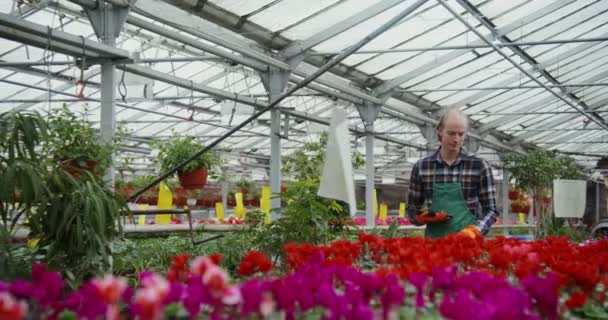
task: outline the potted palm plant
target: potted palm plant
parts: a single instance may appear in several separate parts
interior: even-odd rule
[[[50,135],[48,122],[37,113],[21,112],[0,113],[0,194],[0,235],[8,235],[9,239],[0,236],[0,278],[11,274],[5,268],[7,262],[10,268],[10,256],[6,257],[2,249],[10,239],[11,233],[22,224],[30,229],[29,237],[39,239],[35,252],[36,258],[48,264],[55,269],[62,269],[76,280],[84,277],[107,272],[111,266],[111,241],[120,231],[120,216],[126,213],[127,208],[125,203],[91,173],[83,172],[77,178],[63,170],[51,170],[57,166],[56,158],[46,157],[57,154],[39,152],[42,148],[47,146],[48,140],[58,138]]]
[[[220,158],[216,153],[210,150],[188,163],[177,172],[178,178],[182,187],[186,189],[199,189],[204,187],[207,181],[209,174],[214,174],[216,168],[220,163]],[[203,148],[203,145],[198,142],[192,137],[176,137],[167,141],[157,143],[159,151],[158,158],[162,171],[167,171],[171,169],[184,161]]]

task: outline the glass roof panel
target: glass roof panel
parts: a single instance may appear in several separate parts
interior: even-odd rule
[[[406,8],[412,5],[413,0],[407,0],[372,18],[367,20],[344,32],[312,48],[317,51],[340,51],[360,40],[364,36],[369,34],[383,24],[401,12]],[[391,41],[397,43],[400,39],[393,29],[398,29],[400,26],[395,26],[369,43],[367,47],[373,47],[375,43],[382,43],[387,41]],[[416,10],[415,12],[419,12],[432,3],[428,2]],[[403,24],[408,25],[409,21]],[[414,12],[411,16],[415,16]]]
[[[381,1],[382,0],[347,0],[319,14],[284,32],[284,35],[290,39],[299,40],[305,39],[310,36],[325,29],[339,21],[342,21],[353,15],[370,7]],[[310,7],[315,7],[314,5],[310,5]]]
[[[311,1],[289,0],[282,0],[265,10],[257,14],[253,15],[250,19],[252,22],[257,23],[274,32],[275,32],[303,19],[336,3],[339,0],[317,0]],[[348,8],[349,11],[352,12],[352,8]]]

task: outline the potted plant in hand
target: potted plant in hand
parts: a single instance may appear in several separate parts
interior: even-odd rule
[[[216,166],[220,163],[219,157],[214,151],[210,150],[188,163],[183,168],[179,169],[177,173],[181,186],[186,189],[199,189],[204,187],[210,173],[214,174]],[[159,148],[158,158],[162,171],[167,171],[171,169],[184,161],[203,148],[203,145],[199,143],[192,137],[176,137],[167,141],[158,144]]]
[[[73,175],[77,175],[79,171],[86,170],[96,175],[101,175],[109,166],[111,162],[111,156],[121,135],[117,135],[117,139],[108,144],[101,144],[96,131],[91,124],[65,106],[61,107],[63,108],[51,110],[47,119],[48,130],[49,135],[45,145],[45,150],[49,157],[60,164],[62,168]]]

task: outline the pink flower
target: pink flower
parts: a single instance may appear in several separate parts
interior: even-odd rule
[[[163,278],[156,274],[149,272],[144,272],[140,274],[141,281],[140,282],[143,288],[152,290],[159,296],[161,301],[165,299],[169,292],[169,285],[167,281]]]
[[[225,288],[223,297],[222,298],[222,303],[226,304],[227,305],[233,305],[240,304],[243,300],[243,296],[242,298],[241,292],[238,286],[230,286],[232,287]]]
[[[260,304],[259,309],[260,312],[263,317],[267,317],[273,312],[275,305],[275,303],[273,299],[271,294],[267,293],[266,293],[262,295],[262,299]]]
[[[205,274],[207,269],[215,265],[211,259],[209,257],[205,256],[200,256],[193,260],[190,267],[190,271],[192,275],[201,276]]]
[[[92,280],[93,285],[97,288],[101,297],[106,304],[112,305],[117,304],[123,293],[127,287],[127,282],[125,278],[121,277],[114,277],[110,275],[106,275],[105,277],[101,278],[97,278]]]
[[[0,295],[0,319],[4,319],[17,320],[24,319],[26,310],[26,306],[24,302],[19,302],[11,295],[7,292],[2,292]]]
[[[229,277],[221,268],[214,265],[210,266],[212,267],[207,268],[206,272],[203,274],[202,279],[203,283],[209,288],[212,295],[219,298],[223,296]]]
[[[139,289],[137,293],[134,302],[134,314],[138,315],[140,319],[145,319],[154,320],[161,319],[162,313],[162,302],[164,299],[161,292],[152,287]]]

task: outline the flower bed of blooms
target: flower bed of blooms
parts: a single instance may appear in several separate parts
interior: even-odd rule
[[[337,241],[324,247],[305,244],[289,244],[285,246],[288,273],[278,274],[268,258],[261,253],[253,251],[244,256],[237,270],[241,277],[240,281],[232,281],[222,268],[220,255],[191,258],[185,254],[174,256],[170,270],[164,276],[147,272],[141,274],[138,288],[130,288],[124,278],[108,276],[91,280],[75,292],[66,293],[60,276],[41,265],[33,266],[32,282],[20,281],[0,284],[0,319],[45,318],[53,319],[71,312],[83,319],[116,319],[120,318],[159,319],[173,315],[181,315],[185,318],[229,319],[256,316],[281,315],[288,319],[310,316],[328,319],[362,319],[435,318],[439,315],[448,319],[546,319],[573,318],[575,313],[586,308],[597,318],[607,318],[605,296],[608,283],[608,240],[577,244],[558,237],[526,243],[501,237],[483,241],[455,235],[435,240],[420,238],[397,238],[387,239],[360,233],[358,241]]]

